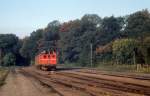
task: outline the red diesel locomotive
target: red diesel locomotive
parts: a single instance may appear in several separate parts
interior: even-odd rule
[[[40,53],[37,55],[36,54],[35,60],[35,64],[39,69],[44,70],[56,70],[57,60],[57,54],[55,50],[50,50],[52,51],[44,51]]]

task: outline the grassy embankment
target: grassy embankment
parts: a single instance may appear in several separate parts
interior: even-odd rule
[[[130,72],[145,73],[150,73],[150,65],[148,66],[149,65],[145,65],[141,66],[140,64],[133,65],[135,64],[115,64],[111,65],[113,64],[107,64],[109,63],[103,64],[99,63],[97,67],[98,69],[103,70],[109,71],[124,72]]]
[[[95,68],[106,71],[122,72],[130,72],[145,73],[150,73],[150,64],[149,66],[143,65],[145,66],[141,66],[140,64],[133,65],[135,64],[117,64],[103,63],[102,63],[95,64],[98,66],[94,67],[96,66],[92,67]],[[66,67],[80,67],[79,64],[71,63],[62,64]],[[90,68],[90,66],[87,67]]]
[[[2,86],[5,82],[5,80],[8,74],[8,70],[4,68],[2,68],[4,69],[0,68],[0,86]]]

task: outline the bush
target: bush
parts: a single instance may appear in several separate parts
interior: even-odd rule
[[[133,64],[134,60],[134,55],[135,55],[134,51],[138,46],[138,44],[136,40],[132,39],[120,39],[122,40],[117,40],[113,42],[112,48],[113,52],[113,57],[117,63],[126,64]]]
[[[4,66],[8,66],[15,65],[16,58],[14,54],[10,53],[9,53],[5,55],[3,59]]]
[[[142,49],[144,55],[146,56],[144,56],[145,58],[146,63],[145,61],[145,63],[150,65],[150,37],[148,37],[144,39],[143,46],[142,45],[143,49],[142,47],[143,51]]]

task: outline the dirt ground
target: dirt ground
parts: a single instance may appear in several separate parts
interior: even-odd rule
[[[36,68],[32,67],[29,67],[25,68],[19,68],[15,70],[10,71],[10,72],[7,77],[5,82],[7,83],[0,87],[0,96],[150,96],[150,91],[149,93],[150,87],[150,78],[149,76],[133,75],[125,74],[127,75],[119,75],[122,73],[116,74],[118,73],[112,74],[107,74],[107,72],[98,71],[94,71],[89,69],[87,70],[81,69],[77,69],[73,70],[65,69],[64,70],[60,69],[59,70],[55,72],[50,71],[52,72],[37,70]]]
[[[0,96],[60,96],[54,92],[51,88],[47,88],[46,86],[43,86],[37,81],[32,78],[25,76],[17,71],[13,72],[10,72],[6,80],[6,84],[1,87],[0,90]]]

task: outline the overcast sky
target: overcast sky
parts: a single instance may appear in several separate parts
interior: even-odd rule
[[[150,0],[0,0],[0,33],[13,33],[22,38],[25,36],[29,36],[31,32],[39,28],[43,28],[47,26],[48,23],[54,20],[58,20],[62,22],[80,18],[85,14],[97,14],[102,17],[114,15],[115,16],[122,16],[144,9],[148,8],[146,9],[150,10]]]

